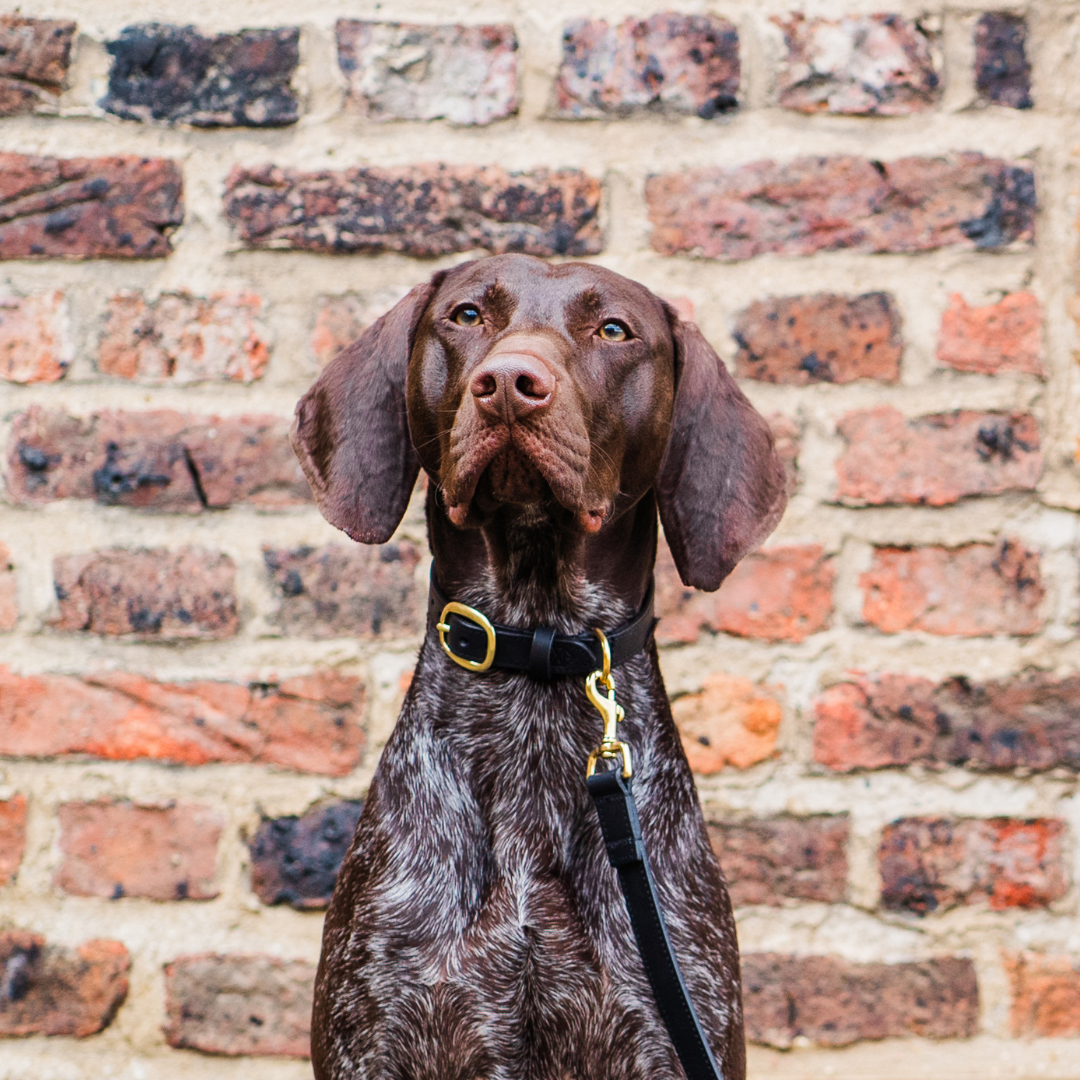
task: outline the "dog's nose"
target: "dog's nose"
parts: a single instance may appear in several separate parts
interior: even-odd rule
[[[478,408],[488,417],[505,422],[522,419],[548,407],[553,400],[556,383],[555,377],[546,364],[532,356],[516,354],[493,357],[482,362],[471,377],[470,388]]]

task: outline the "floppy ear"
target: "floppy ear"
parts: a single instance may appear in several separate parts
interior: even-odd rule
[[[767,423],[740,391],[727,369],[695,325],[681,321],[676,312],[665,304],[675,344],[676,390],[670,439],[655,490],[665,534],[683,584],[710,591],[716,590],[738,561],[763,541],[778,523],[786,504],[786,477]]]
[[[290,438],[320,510],[327,520],[355,540],[365,543],[384,543],[391,537],[405,511],[421,465],[409,435],[405,398],[406,373],[416,329],[438,281],[416,287],[330,363],[297,406]]]

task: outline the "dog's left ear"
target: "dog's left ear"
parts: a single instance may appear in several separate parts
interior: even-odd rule
[[[767,423],[744,396],[713,349],[694,324],[685,322],[665,303],[675,347],[676,389],[670,438],[655,490],[666,538],[683,583],[708,591],[716,590],[738,561],[761,543],[777,525],[786,505],[786,477]]]
[[[401,521],[421,467],[409,435],[405,398],[406,371],[417,328],[437,284],[437,279],[415,288],[329,364],[297,406],[290,438],[320,510],[327,520],[355,540],[371,544],[387,542]]]

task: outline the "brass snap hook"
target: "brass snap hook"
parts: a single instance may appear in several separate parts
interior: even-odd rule
[[[623,778],[632,778],[632,764],[629,746],[617,738],[617,723],[625,717],[624,709],[615,701],[615,685],[611,670],[611,656],[609,643],[603,631],[597,629],[593,631],[600,640],[604,666],[586,677],[586,696],[603,718],[604,728],[600,745],[590,754],[587,764],[587,777],[594,774],[599,758],[611,759],[621,757]],[[597,684],[602,686],[606,693],[601,694]]]

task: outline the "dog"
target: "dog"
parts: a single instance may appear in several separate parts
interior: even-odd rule
[[[679,574],[687,585],[711,591],[775,526],[785,506],[785,476],[769,430],[698,329],[645,287],[599,266],[502,255],[464,263],[417,287],[329,364],[297,407],[292,441],[324,517],[359,543],[386,543],[405,511],[421,467],[428,475],[426,510],[435,580],[446,595],[512,627],[548,627],[567,634],[610,629],[634,617],[650,593],[660,519]],[[465,670],[441,648],[437,626],[429,626],[397,725],[384,749],[327,914],[312,1013],[312,1059],[316,1080],[666,1080],[684,1077],[650,990],[584,781],[586,759],[599,740],[601,721],[576,677],[539,681],[524,672]],[[616,672],[644,837],[676,954],[707,1038],[727,1080],[744,1080],[745,1056],[736,934],[729,897],[714,855],[651,642]]]

